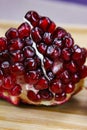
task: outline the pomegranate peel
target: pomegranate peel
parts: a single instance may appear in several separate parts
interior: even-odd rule
[[[18,105],[20,102],[28,104],[43,105],[55,105],[64,103],[68,101],[73,95],[77,93],[82,89],[84,85],[83,81],[87,76],[87,67],[86,62],[87,54],[87,50],[86,48],[82,48],[75,44],[75,42],[72,37],[66,30],[61,27],[57,27],[55,23],[49,18],[44,16],[39,15],[37,12],[33,11],[28,11],[25,16],[26,22],[24,22],[17,28],[9,28],[5,34],[5,37],[0,37],[0,98],[2,98],[15,105]]]

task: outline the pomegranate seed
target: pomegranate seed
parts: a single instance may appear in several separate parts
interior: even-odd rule
[[[30,84],[36,84],[38,81],[41,75],[41,74],[40,70],[36,70],[38,71],[30,71],[26,73],[25,74],[25,81]]]
[[[40,77],[40,78],[35,86],[36,89],[41,90],[49,88],[48,87],[48,82],[46,78],[44,77]]]
[[[52,21],[51,21],[47,31],[51,33],[53,33],[56,27],[55,23]]]
[[[47,53],[46,55],[53,59],[59,59],[57,58],[61,55],[61,51],[59,47],[58,49],[55,45],[52,45],[48,46],[47,50],[46,54]]]
[[[66,99],[66,94],[67,93],[63,92],[60,94],[55,94],[55,100],[58,101],[62,101]]]
[[[6,89],[10,89],[13,88],[14,84],[13,86],[13,81],[11,77],[9,76],[5,77],[4,78],[4,83],[3,87]]]
[[[42,38],[42,35],[43,33],[41,29],[37,27],[36,27],[32,29],[31,34],[34,41],[34,42],[38,43],[41,42]]]
[[[60,76],[61,79],[63,83],[69,83],[70,81],[70,76],[68,71],[66,69]]]
[[[43,43],[41,43],[38,45],[37,46],[38,51],[44,55],[46,53],[47,45]]]
[[[74,92],[75,85],[71,84],[73,83],[68,83],[70,84],[65,85],[65,91],[66,93],[70,93]]]
[[[24,38],[26,39],[22,39],[24,40],[24,44],[27,46],[32,46],[33,42],[31,38],[29,37]]]
[[[77,48],[74,48],[74,52],[72,58],[74,59],[72,60],[77,60],[81,57],[82,53],[82,52],[81,48],[77,46]]]
[[[27,58],[24,63],[26,70],[32,70],[30,71],[35,70],[36,70],[38,66],[38,65],[35,60],[36,59],[31,58]]]
[[[54,80],[51,85],[50,88],[50,90],[54,93],[60,93],[64,90],[62,89],[63,87],[63,86],[60,80]]]
[[[30,58],[34,56],[35,54],[35,49],[33,47],[29,46],[25,46],[23,49],[23,53],[25,58]]]
[[[63,28],[59,27],[57,27],[53,34],[53,38],[59,38],[60,39],[64,37],[67,33]]]
[[[26,22],[24,23],[22,23],[18,28],[19,38],[22,39],[26,37],[30,36],[30,27],[28,23]]]
[[[18,38],[16,39],[12,39],[9,44],[9,46],[8,46],[10,51],[19,50],[23,48],[24,44],[25,43],[21,42],[22,41]]]
[[[63,60],[68,61],[71,59],[71,55],[70,50],[67,49],[69,48],[64,48],[62,51],[62,56]]]
[[[40,96],[42,100],[52,100],[53,96],[53,94],[47,89],[43,89],[45,90],[40,90],[38,93]]]
[[[48,58],[46,57],[44,60],[44,66],[46,70],[50,70],[52,68],[53,62],[54,61],[52,61]]]
[[[37,12],[33,11],[28,11],[25,16],[25,17],[34,27],[38,26],[39,18],[39,16]]]
[[[63,40],[63,44],[64,43],[66,48],[71,48],[73,46],[74,42],[72,38],[67,36],[65,36]]]
[[[0,37],[0,51],[3,51],[7,49],[7,42],[6,38],[2,37]]]
[[[73,73],[71,80],[72,78],[72,82],[75,83],[79,82],[80,78],[78,74],[76,72],[74,75]]]
[[[19,96],[21,93],[22,89],[20,85],[19,84],[15,84],[13,88],[10,90],[10,94],[13,96]]]
[[[52,42],[51,33],[45,32],[43,36],[43,41],[46,42],[44,43],[48,45],[52,44]]]
[[[48,28],[50,24],[50,19],[47,17],[41,17],[39,21],[39,26],[44,32],[48,31]]]
[[[87,66],[83,65],[80,69],[79,73],[81,78],[83,78],[87,77]]]
[[[8,30],[5,34],[6,37],[8,41],[12,39],[18,38],[18,30],[15,28],[12,28],[8,29]]]
[[[1,63],[1,68],[5,74],[6,74],[10,72],[10,63],[7,61],[5,61]]]
[[[61,39],[55,38],[53,42],[53,44],[60,48],[62,48],[63,47],[63,43]]]
[[[23,54],[21,50],[14,50],[16,51],[11,51],[10,54],[11,54],[11,58],[12,62],[20,62],[24,60]]]
[[[72,61],[71,61],[65,65],[68,70],[73,73],[75,73],[77,70],[77,68],[76,64]]]
[[[24,72],[24,67],[22,63],[19,63],[17,62],[11,66],[11,72],[16,74],[19,75],[23,74]]]
[[[36,102],[40,101],[40,95],[39,94],[35,94],[35,92],[31,90],[30,89],[27,93],[27,98],[28,96],[29,100]]]

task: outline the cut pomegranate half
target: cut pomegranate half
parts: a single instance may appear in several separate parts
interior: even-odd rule
[[[82,48],[75,44],[73,39],[71,35],[64,29],[61,27],[57,27],[55,23],[49,18],[44,16],[40,16],[37,12],[33,11],[28,11],[25,16],[25,18],[27,22],[23,22],[18,28],[9,28],[5,34],[5,37],[1,37],[0,40],[0,98],[2,98],[14,104],[15,105],[19,104],[21,102],[28,104],[43,105],[55,105],[64,103],[70,99],[75,93],[79,92],[83,86],[80,85],[80,83],[83,79],[87,77],[87,67],[85,63],[86,62],[87,54],[87,50],[86,48]]]

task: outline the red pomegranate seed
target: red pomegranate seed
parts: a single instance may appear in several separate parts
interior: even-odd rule
[[[71,78],[73,83],[75,83],[79,82],[80,78],[78,74],[76,73],[74,74],[73,74]]]
[[[76,49],[74,46],[74,50],[73,57],[72,55],[73,60],[79,60],[77,59],[81,58],[82,52],[81,48],[77,46]]]
[[[49,80],[53,80],[54,79],[54,75],[53,72],[49,71],[48,70],[47,75],[49,79]]]
[[[18,38],[16,39],[12,39],[10,42],[8,47],[10,51],[19,50],[23,48],[24,44],[25,43],[21,42],[22,41]]]
[[[71,61],[65,65],[66,67],[70,72],[75,73],[77,71],[77,67],[75,63],[73,62],[75,61]]]
[[[30,36],[30,30],[31,30],[29,25],[26,21],[25,23],[22,23],[18,28],[19,38],[22,39],[26,37]]]
[[[51,21],[47,31],[51,33],[53,33],[56,27],[55,23],[52,21]]]
[[[39,27],[45,32],[49,31],[48,30],[48,28],[50,24],[50,19],[47,17],[41,17],[39,21]]]
[[[47,45],[42,42],[38,45],[37,46],[38,51],[44,55],[46,53]]]
[[[66,85],[65,86],[65,91],[66,93],[70,93],[74,92],[75,86],[74,84],[70,83]]]
[[[54,62],[49,59],[50,58],[45,57],[44,62],[44,66],[46,70],[50,70],[52,67],[53,63]]]
[[[15,84],[13,88],[10,90],[10,94],[13,96],[19,96],[21,93],[22,89],[20,85],[19,84]]]
[[[60,94],[55,94],[55,100],[58,101],[62,101],[66,99],[66,94],[67,93],[63,92]]]
[[[19,34],[18,36],[18,30],[15,28],[12,28],[8,29],[8,30],[5,34],[6,37],[8,41],[12,39],[18,38]]]
[[[62,55],[61,53],[63,60],[68,61],[71,59],[71,54],[69,49],[68,48],[64,48],[62,51]]]
[[[41,75],[41,71],[39,70],[35,70],[37,71],[30,71],[26,73],[25,74],[25,81],[30,84],[34,84],[33,85],[37,83]]]
[[[52,44],[52,38],[51,33],[45,32],[43,36],[43,41],[46,42],[44,43],[48,45]]]
[[[33,47],[29,46],[25,46],[23,49],[23,53],[25,58],[30,58],[34,56],[35,54],[35,49]]]
[[[25,63],[24,61],[25,69],[30,71],[35,70],[36,70],[38,66],[38,62],[37,64],[34,58],[26,58]]]
[[[87,77],[87,66],[83,65],[80,69],[79,73],[81,78],[83,78]]]
[[[10,54],[12,62],[20,62],[24,60],[24,58],[23,54],[21,50],[14,50],[16,51],[12,51],[10,52],[11,56]]]
[[[0,37],[0,51],[3,51],[7,49],[7,42],[6,38],[2,37]]]
[[[57,38],[61,39],[62,38],[66,35],[67,35],[67,32],[61,27],[57,27],[53,34],[53,38]]]
[[[74,41],[71,37],[67,36],[65,36],[63,40],[63,42],[65,45],[65,47],[70,48],[73,46],[74,42]]]
[[[48,82],[46,78],[44,77],[40,77],[40,78],[35,86],[35,89],[40,90],[46,89],[50,86],[48,86]]]
[[[25,37],[27,38],[23,39],[24,44],[27,46],[32,46],[33,42],[33,40],[29,37]]]
[[[12,80],[11,76],[6,76],[5,78],[4,76],[4,81],[3,88],[8,89],[12,89],[14,85],[13,78]]]
[[[1,64],[1,69],[3,70],[4,74],[6,74],[10,72],[10,63],[7,61],[3,61]]]
[[[40,90],[38,93],[40,96],[42,100],[52,100],[53,96],[53,94],[47,89],[43,89],[45,90]]]
[[[61,54],[61,51],[59,47],[58,49],[55,45],[51,45],[49,46],[48,46],[46,54],[48,56],[54,60],[59,58]]]
[[[65,83],[69,83],[70,81],[70,76],[68,71],[66,69],[65,71],[61,73],[60,77],[62,82]]]
[[[63,43],[61,39],[55,38],[53,42],[53,44],[60,48],[62,48],[63,47]]]
[[[40,17],[38,13],[34,11],[28,11],[25,16],[25,17],[34,27],[38,26],[39,18]]]
[[[11,66],[11,72],[16,74],[19,75],[23,74],[24,72],[24,67],[22,63],[17,62],[12,65]]]
[[[41,29],[37,27],[36,27],[32,29],[31,34],[34,41],[34,42],[38,43],[41,42],[42,38],[42,35],[43,33]]]
[[[61,81],[62,80],[54,80],[51,85],[50,88],[50,90],[54,93],[62,93],[63,89],[63,85]]]
[[[27,92],[27,96],[29,99],[30,100],[34,102],[36,102],[40,101],[40,95],[35,93],[34,91],[30,90]]]

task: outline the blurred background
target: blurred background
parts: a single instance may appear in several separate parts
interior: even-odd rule
[[[83,25],[87,25],[87,0],[0,0],[0,20],[3,21],[3,20],[6,21],[19,21],[17,22],[23,21],[23,17],[28,10],[34,10],[38,11],[41,15],[49,16],[51,19],[60,24],[70,24]]]

